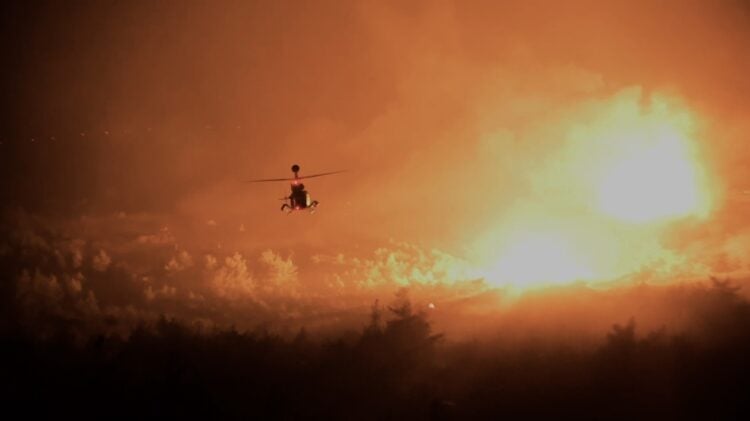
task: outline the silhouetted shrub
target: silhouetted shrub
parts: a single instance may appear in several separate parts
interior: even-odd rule
[[[634,319],[611,327],[600,346],[587,348],[541,342],[507,348],[491,342],[450,343],[434,332],[425,314],[414,310],[404,294],[390,306],[373,305],[370,321],[360,330],[323,341],[310,336],[304,328],[287,340],[263,328],[243,333],[235,329],[200,331],[167,317],[138,325],[126,339],[96,333],[83,341],[64,327],[42,338],[6,324],[0,340],[3,359],[2,394],[7,410],[23,410],[28,416],[161,417],[251,418],[264,414],[277,418],[349,419],[428,418],[436,419],[495,418],[579,418],[594,419],[667,418],[741,418],[748,414],[745,391],[750,390],[748,354],[750,343],[748,304],[729,283],[718,282],[687,297],[696,318],[695,329],[673,334],[664,328],[641,334]]]

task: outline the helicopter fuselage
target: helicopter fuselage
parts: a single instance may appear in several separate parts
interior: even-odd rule
[[[304,188],[304,184],[292,183],[291,188],[291,194],[287,197],[288,203],[283,204],[280,210],[285,210],[289,212],[296,210],[300,210],[307,209],[314,210],[318,203],[317,201],[312,200],[310,195]]]

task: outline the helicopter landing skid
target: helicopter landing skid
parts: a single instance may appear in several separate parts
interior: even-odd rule
[[[295,208],[285,203],[281,206],[280,210],[282,211],[286,211],[287,214],[291,214],[295,209]],[[319,203],[318,201],[313,201],[307,208],[307,210],[308,208],[310,213],[314,213]]]

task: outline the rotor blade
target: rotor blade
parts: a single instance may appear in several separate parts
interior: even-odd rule
[[[336,174],[342,173],[347,171],[346,170],[343,170],[339,171],[329,172],[316,174],[303,176],[296,178],[299,179],[304,179],[317,177]]]
[[[292,178],[279,178],[275,179],[259,179],[249,180],[245,180],[243,181],[249,183],[264,182],[270,182],[289,181],[293,181],[296,179]]]

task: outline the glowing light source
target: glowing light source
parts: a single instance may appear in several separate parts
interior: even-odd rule
[[[560,120],[546,122],[544,133],[560,133],[562,141],[543,143],[546,147],[529,151],[538,163],[527,175],[530,188],[522,191],[516,197],[504,199],[510,205],[498,213],[475,243],[475,259],[489,283],[526,289],[547,285],[584,281],[594,282],[609,281],[647,269],[655,271],[671,270],[681,257],[674,251],[665,248],[661,241],[663,234],[674,222],[687,217],[705,218],[713,207],[710,179],[700,153],[695,116],[680,102],[657,95],[644,100],[640,89],[626,89],[608,100],[582,105]]]
[[[529,232],[522,235],[512,241],[501,251],[500,256],[486,274],[490,282],[511,283],[517,286],[528,287],[551,284],[562,283],[579,280],[589,280],[594,276],[593,272],[575,252],[575,247],[562,233],[546,232]]]
[[[634,223],[641,223],[691,215],[705,215],[708,210],[708,203],[702,190],[701,169],[691,154],[689,140],[677,127],[666,124],[655,130],[645,129],[634,133],[626,139],[630,142],[623,154],[609,159],[609,168],[603,171],[598,187],[598,208],[604,213],[624,221]]]

